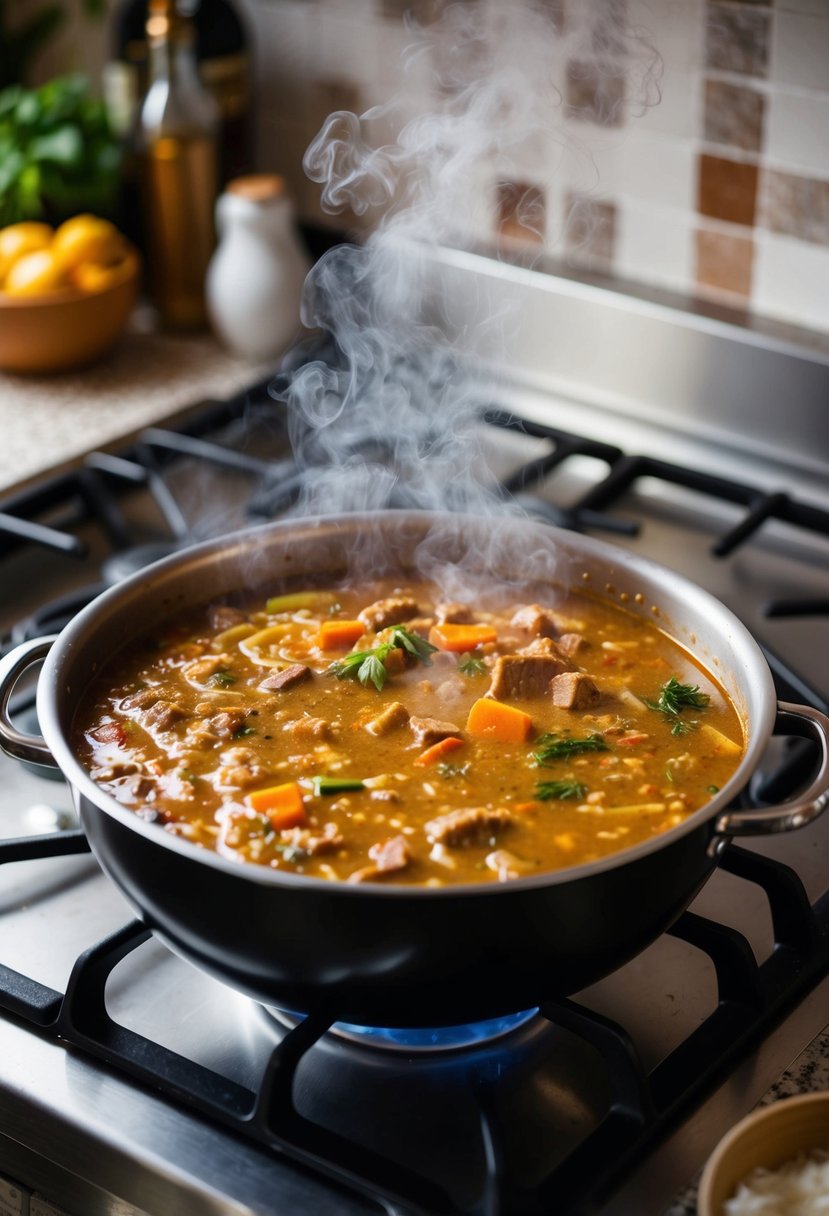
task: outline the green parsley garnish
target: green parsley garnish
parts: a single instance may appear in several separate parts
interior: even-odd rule
[[[247,725],[243,725],[233,732],[232,738],[236,739],[253,736],[256,732],[252,726]]]
[[[680,736],[691,732],[698,729],[700,724],[697,720],[686,721],[678,719],[671,725],[671,734],[675,736]]]
[[[710,699],[709,695],[700,691],[699,687],[680,683],[673,675],[662,687],[658,700],[654,701],[645,698],[641,699],[650,709],[669,717],[677,715],[687,708],[704,709],[709,705]]]
[[[222,688],[229,687],[236,683],[236,678],[232,673],[225,669],[219,669],[207,678],[206,682],[208,686]]]
[[[466,652],[458,662],[458,670],[469,678],[486,673],[486,665],[482,659],[475,656],[473,652]]]
[[[378,691],[382,690],[388,676],[385,661],[394,649],[400,648],[425,665],[431,665],[431,655],[437,648],[418,635],[406,630],[404,626],[398,625],[392,628],[390,640],[376,646],[369,650],[351,652],[342,659],[331,664],[326,671],[339,679],[356,679],[365,687],[372,683]]]
[[[560,780],[548,782],[538,782],[536,788],[536,798],[543,801],[554,800],[562,800],[583,799],[587,792],[588,786],[573,780]]]
[[[710,785],[706,787],[706,791],[712,795],[718,793],[720,788],[716,785]]]
[[[465,776],[470,768],[469,764],[459,765],[445,762],[437,764],[437,771],[443,778],[450,779]]]
[[[570,757],[584,753],[610,750],[604,739],[600,734],[594,734],[585,738],[576,738],[552,733],[543,735],[538,741],[539,749],[532,754],[536,763],[542,766],[550,764],[556,760]]]

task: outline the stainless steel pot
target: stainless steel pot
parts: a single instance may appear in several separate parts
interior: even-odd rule
[[[177,953],[262,1002],[370,1025],[425,1026],[476,1020],[530,1007],[549,997],[573,992],[616,968],[656,938],[683,911],[714,868],[718,853],[733,835],[791,830],[812,821],[829,801],[829,719],[809,707],[778,704],[770,673],[758,645],[734,615],[709,594],[663,567],[595,540],[524,521],[394,512],[273,524],[194,547],[149,567],[95,600],[56,638],[41,639],[19,646],[0,663],[0,747],[28,762],[59,766],[71,787],[94,854],[146,923]],[[90,779],[68,744],[73,716],[87,685],[126,643],[186,610],[240,589],[310,573],[377,572],[381,566],[456,575],[460,566],[487,581],[518,588],[530,581],[576,583],[657,622],[714,674],[735,702],[745,724],[748,748],[736,774],[708,804],[668,833],[597,862],[505,883],[429,889],[375,884],[341,884],[232,862],[143,821]],[[773,732],[811,736],[820,746],[819,770],[798,800],[774,808],[737,812],[727,809],[752,774]],[[9,721],[9,695],[22,673],[45,657],[36,697],[43,738],[22,733]]]

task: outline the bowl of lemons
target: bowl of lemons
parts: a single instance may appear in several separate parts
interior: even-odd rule
[[[46,223],[27,221],[0,228],[0,370],[22,373],[51,373],[84,367],[96,361],[112,347],[123,331],[137,297],[141,264],[135,249],[109,220],[87,214],[73,217],[54,229]]]

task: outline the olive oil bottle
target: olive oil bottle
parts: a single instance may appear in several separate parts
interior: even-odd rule
[[[140,113],[138,145],[143,215],[151,292],[163,324],[169,328],[196,329],[206,325],[204,290],[206,271],[215,243],[213,212],[218,189],[218,143],[219,113],[216,104],[199,79],[195,64],[193,25],[167,0],[151,0],[146,28],[149,47],[149,85]]]

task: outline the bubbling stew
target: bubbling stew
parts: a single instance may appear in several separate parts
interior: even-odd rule
[[[517,602],[447,602],[429,582],[397,578],[360,585],[310,586],[232,604],[214,604],[131,647],[90,688],[74,723],[74,748],[93,779],[124,805],[170,832],[236,861],[334,881],[442,885],[488,881],[506,882],[599,859],[670,829],[707,803],[738,767],[745,747],[740,717],[719,684],[654,623],[615,604],[546,587]]]

